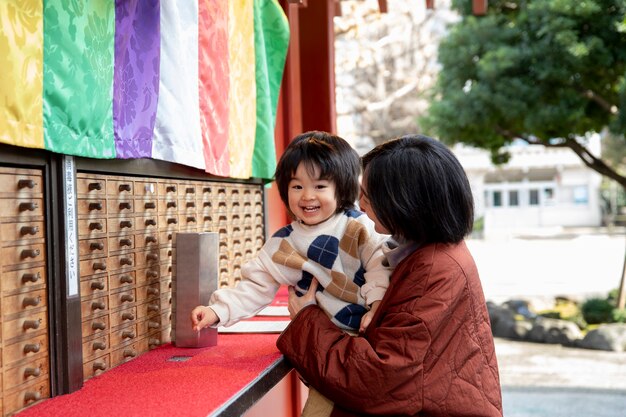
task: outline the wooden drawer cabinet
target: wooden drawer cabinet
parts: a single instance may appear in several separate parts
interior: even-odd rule
[[[0,385],[2,389],[0,397],[0,410],[3,415],[9,415],[35,402],[50,397],[49,356],[47,278],[46,274],[47,252],[44,188],[42,171],[35,169],[0,167],[0,374]]]

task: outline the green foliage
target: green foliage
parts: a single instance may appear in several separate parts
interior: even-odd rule
[[[612,311],[612,321],[618,323],[626,323],[626,308],[624,309],[617,309],[617,308]]]
[[[428,115],[421,120],[425,130],[449,144],[461,142],[489,150],[497,161],[501,148],[517,137],[544,144],[554,138],[570,138],[610,126],[614,131],[626,132],[626,3],[622,0],[490,0],[487,16],[471,16],[471,0],[456,0],[452,3],[463,15],[462,21],[453,26],[439,48],[439,59],[442,66]]]
[[[588,324],[611,323],[614,307],[609,300],[601,298],[590,298],[581,305],[581,311],[584,319]]]

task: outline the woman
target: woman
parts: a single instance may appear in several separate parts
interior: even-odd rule
[[[296,297],[292,291],[289,299],[292,322],[276,342],[278,347],[307,382],[334,403],[331,416],[384,415],[435,416],[502,416],[501,394],[497,362],[487,309],[476,265],[464,241],[473,225],[473,201],[470,186],[463,168],[449,149],[438,141],[424,136],[406,136],[379,145],[362,158],[363,171],[360,205],[374,222],[379,233],[389,233],[394,237],[384,249],[389,265],[395,268],[388,289],[364,334],[354,338],[337,328],[315,303],[315,283],[303,297]]]

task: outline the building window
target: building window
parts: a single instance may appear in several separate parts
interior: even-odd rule
[[[573,193],[573,199],[575,204],[587,204],[589,199],[588,192],[588,190],[586,186],[578,186],[574,188]]]
[[[529,199],[529,203],[532,207],[533,206],[539,205],[539,190],[535,189],[531,189],[530,192]]]
[[[509,206],[519,206],[519,199],[518,194],[519,194],[517,190],[510,190],[508,194],[509,200]]]
[[[552,188],[545,188],[544,191],[544,204],[546,205],[550,205],[554,204],[555,200],[554,195],[554,189]]]
[[[496,207],[501,207],[502,205],[502,192],[500,191],[494,191],[493,194],[493,206]]]

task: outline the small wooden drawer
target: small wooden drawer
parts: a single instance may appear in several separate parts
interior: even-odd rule
[[[43,221],[31,221],[27,222],[3,223],[1,226],[0,236],[2,236],[2,242],[21,241],[26,241],[40,239],[44,238],[45,234],[45,225]]]
[[[92,199],[78,198],[77,201],[77,215],[82,218],[87,217],[94,217],[106,215],[107,211],[107,207],[106,200],[102,199]]]
[[[101,316],[86,320],[82,322],[82,336],[84,340],[93,336],[98,337],[107,334],[109,331],[109,315],[103,315]]]
[[[120,292],[109,294],[109,305],[111,310],[114,310],[120,307],[127,307],[132,306],[136,302],[136,298],[135,289],[131,288],[132,289],[125,290]]]
[[[45,268],[43,266],[5,272],[2,273],[2,287],[4,294],[8,294],[25,290],[32,290],[43,287],[46,282],[46,273]]]
[[[27,340],[18,341],[8,345],[5,344],[2,349],[3,360],[3,364],[5,368],[12,366],[12,364],[25,359],[34,357],[47,356],[48,352],[48,340],[47,333],[43,333],[43,334],[31,337]]]
[[[170,214],[172,215],[178,212],[179,208],[179,201],[175,198],[167,198],[165,199],[160,199],[158,202],[158,213],[163,214]]]
[[[116,255],[108,257],[108,263],[111,271],[115,271],[123,269],[130,269],[136,266],[136,258],[135,253],[127,252],[129,253],[123,253]]]
[[[137,329],[135,324],[131,324],[133,325],[124,326],[116,329],[112,329],[110,334],[111,348],[115,349],[120,346],[133,342],[137,339]]]
[[[160,274],[161,278],[164,278],[171,277],[172,273],[172,267],[173,257],[171,257],[167,260],[171,262],[163,263],[161,263],[160,268]]]
[[[92,279],[84,280],[80,280],[80,292],[82,298],[87,297],[91,298],[93,296],[103,296],[107,294],[109,289],[107,277],[106,275],[101,275]]]
[[[110,315],[110,324],[111,328],[127,324],[134,323],[137,321],[137,310],[135,307],[131,307],[113,312]]]
[[[42,288],[24,293],[20,293],[15,295],[2,297],[2,314],[3,318],[7,318],[9,316],[20,313],[33,311],[33,310],[42,308],[47,306],[46,292],[45,288]]]
[[[96,337],[90,340],[84,341],[82,347],[83,359],[83,363],[88,360],[101,356],[109,351],[109,334],[104,334]]]
[[[137,324],[138,337],[142,337],[146,335],[151,333],[160,332],[161,328],[161,319],[160,315],[156,315],[147,318],[138,323]]]
[[[151,233],[148,233],[135,236],[137,247],[139,249],[143,248],[152,249],[159,247],[159,234],[155,232]]]
[[[128,345],[111,351],[111,361],[113,367],[133,359],[142,353],[148,351],[148,344],[145,338],[136,341]]]
[[[137,267],[150,267],[156,265],[160,262],[160,255],[159,251],[149,250],[150,251],[137,252],[136,255]]]
[[[20,196],[37,194],[41,194],[43,190],[41,171],[36,170],[16,169],[2,167],[0,170],[0,195],[5,194],[12,196]]]
[[[136,229],[141,227],[141,224],[136,224],[135,219],[127,216],[126,217],[114,218],[108,218],[108,231],[110,234],[133,233]]]
[[[104,197],[106,193],[106,180],[101,177],[86,176],[83,174],[77,173],[76,184],[77,196],[89,197],[90,198]]]
[[[95,274],[104,274],[110,269],[109,264],[112,263],[111,258],[96,258],[92,259],[88,259],[79,261],[80,275],[82,277],[90,277]]]
[[[166,245],[170,245],[174,243],[175,243],[176,236],[176,232],[174,231],[162,231],[160,232],[159,233],[159,242],[161,246]]]
[[[134,194],[136,196],[156,196],[158,189],[156,181],[135,181]]]
[[[111,368],[110,359],[110,354],[105,354],[97,358],[83,363],[83,381],[99,375]]]
[[[158,281],[160,278],[159,268],[155,266],[155,267],[136,270],[136,282],[137,286],[146,284],[146,283]]]
[[[135,199],[134,202],[135,213],[142,214],[149,216],[154,216],[158,211],[158,201],[154,198],[149,199]]]
[[[101,257],[105,256],[108,252],[108,240],[103,237],[101,238],[91,238],[83,239],[79,240],[79,255],[81,258],[90,257],[90,258],[97,257]]]
[[[3,390],[6,392],[21,385],[35,380],[39,378],[47,378],[49,371],[49,360],[48,356],[43,356],[22,364],[4,370],[4,375]]]
[[[121,197],[132,196],[134,193],[134,182],[130,179],[112,179],[115,178],[120,178],[118,177],[108,177],[107,179],[106,192],[107,196],[116,197]]]
[[[158,216],[154,215],[155,216],[151,216],[135,217],[135,230],[138,232],[144,232],[153,233],[158,230]]]
[[[34,243],[30,245],[25,245],[13,246],[2,248],[2,257],[4,266],[37,263],[45,262],[46,256],[45,247],[43,243]]]
[[[160,306],[160,299],[154,299],[147,302],[137,305],[137,314],[139,320],[144,320],[145,318],[159,316],[162,312]]]
[[[2,336],[4,342],[9,341],[12,339],[38,333],[47,330],[47,312],[45,309],[44,311],[34,312],[24,316],[10,320],[3,320],[2,327]]]
[[[122,288],[132,288],[135,284],[135,271],[127,271],[129,272],[124,272],[116,274],[111,274],[109,277],[109,287],[111,291],[113,291]]]
[[[83,219],[78,219],[78,231],[79,237],[96,237],[104,235],[107,233],[107,222],[106,218],[102,217],[93,217],[95,218]]]
[[[135,235],[121,235],[123,236],[111,237],[108,240],[109,250],[110,252],[125,251],[131,250],[135,248]]]
[[[173,181],[159,181],[157,185],[158,193],[159,198],[176,198],[178,194],[179,187],[177,183]]]
[[[83,320],[106,313],[109,309],[108,302],[108,296],[104,296],[98,297],[81,301],[81,316]]]
[[[157,282],[147,285],[136,288],[137,294],[137,303],[142,303],[148,300],[159,299],[160,297],[160,282]]]
[[[11,415],[17,411],[50,397],[50,384],[47,378],[46,379],[29,384],[9,393],[5,393],[3,401],[4,415]]]
[[[129,198],[127,199],[107,199],[107,211],[109,216],[127,216],[135,212],[135,201]]]

